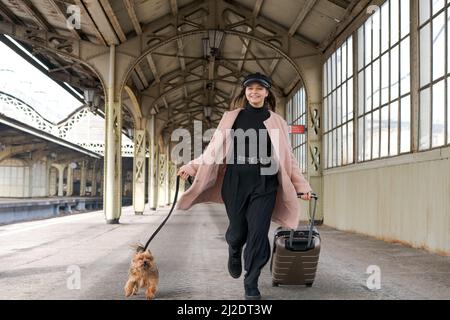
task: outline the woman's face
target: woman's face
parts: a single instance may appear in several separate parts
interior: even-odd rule
[[[264,104],[264,100],[268,95],[269,93],[267,89],[261,85],[257,83],[252,83],[246,87],[245,94],[247,99],[252,106],[258,107],[262,107]]]

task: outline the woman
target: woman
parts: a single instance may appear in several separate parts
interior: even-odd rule
[[[232,104],[234,110],[224,114],[215,134],[202,156],[181,167],[177,174],[184,179],[195,175],[194,183],[183,195],[177,203],[177,209],[187,209],[195,203],[210,201],[224,203],[229,220],[229,224],[225,237],[229,247],[228,271],[233,278],[239,278],[242,272],[241,255],[245,243],[244,266],[246,272],[244,279],[245,299],[261,299],[258,287],[258,280],[261,271],[270,258],[270,245],[268,234],[271,220],[290,228],[297,228],[299,216],[297,193],[304,193],[303,200],[311,200],[311,188],[300,172],[289,142],[287,126],[286,122],[274,112],[276,104],[275,96],[270,90],[272,82],[265,76],[257,72],[246,77],[242,84],[243,88]],[[203,161],[206,155],[220,161],[225,155],[216,153],[225,146],[226,164],[207,164]],[[257,130],[254,135],[247,134],[253,130]],[[274,167],[278,169],[264,171]]]

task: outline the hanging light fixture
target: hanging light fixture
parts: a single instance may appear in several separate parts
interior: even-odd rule
[[[212,30],[208,30],[208,36],[209,54],[214,57],[217,56],[220,47],[224,36],[224,32],[220,30],[216,29],[210,29]]]

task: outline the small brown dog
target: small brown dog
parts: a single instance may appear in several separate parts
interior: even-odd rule
[[[137,294],[140,288],[146,288],[146,298],[149,300],[154,299],[157,290],[159,278],[159,273],[156,264],[152,255],[149,250],[144,251],[143,246],[137,244],[136,252],[131,262],[129,273],[129,277],[124,289],[125,289],[125,296],[128,297],[133,294]]]

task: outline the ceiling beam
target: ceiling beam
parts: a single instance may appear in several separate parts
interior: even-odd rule
[[[100,42],[101,44],[105,46],[110,44],[110,41],[107,41],[107,37],[104,37],[104,35],[100,30],[92,19],[93,19],[97,20],[94,14],[90,13],[92,11],[87,9],[82,0],[74,0],[76,5],[80,8],[82,20],[83,19],[85,18],[87,22],[91,27],[94,32],[96,37]],[[92,18],[91,19],[91,14],[92,14]]]
[[[54,28],[53,28],[37,9],[31,2],[30,0],[17,0],[20,6],[27,14],[33,18],[33,19],[41,29],[51,32],[55,32]]]
[[[67,9],[63,4],[54,0],[47,0],[54,9],[59,17],[63,20],[64,24],[66,23],[67,19],[65,14]],[[81,39],[81,35],[80,35],[79,31],[74,28],[71,28],[70,31],[77,39]]]
[[[305,19],[313,8],[317,1],[318,0],[307,0],[303,7],[299,13],[296,19],[288,31],[289,37],[292,37],[296,32],[299,28]]]
[[[109,0],[100,0],[100,2],[110,22],[121,42],[125,42],[127,39],[125,34],[110,4]]]
[[[15,24],[24,25],[24,24],[9,8],[0,1],[0,15],[4,17],[8,22]]]
[[[263,0],[257,0],[254,7],[253,12],[253,16],[256,18],[259,14],[261,10],[263,2],[265,1]]]
[[[142,29],[138,20],[134,6],[134,0],[123,0],[123,2],[127,11],[129,17],[132,23],[137,35],[141,35],[142,33]]]
[[[158,72],[154,61],[152,57],[151,53],[147,55],[147,61],[154,76],[156,84],[161,82],[160,76]]]
[[[370,4],[371,0],[352,0],[347,9],[342,20],[338,25],[323,42],[319,44],[318,48],[323,52],[325,52],[331,44],[343,31],[347,29],[352,22],[356,19],[356,17],[360,15],[366,7]]]

